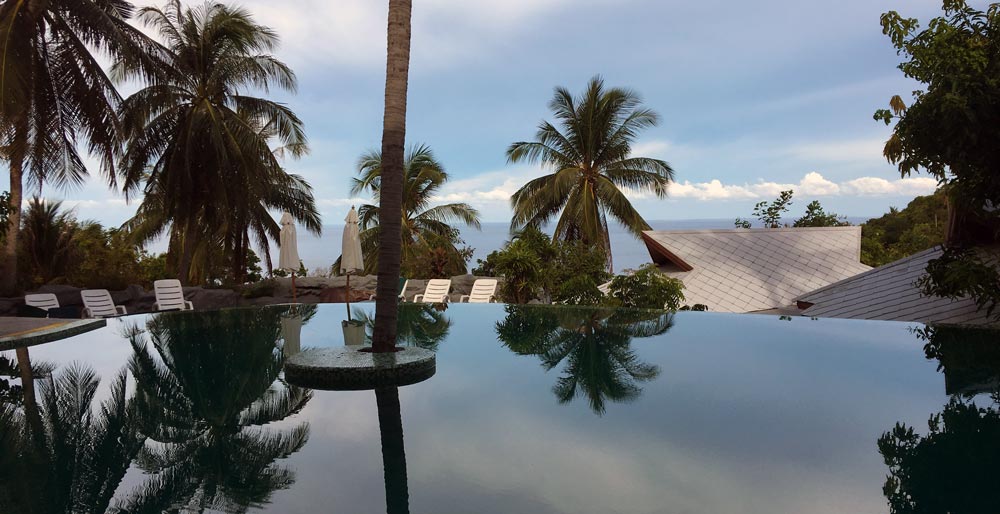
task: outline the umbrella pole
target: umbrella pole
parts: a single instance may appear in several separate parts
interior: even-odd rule
[[[297,302],[297,296],[295,280],[295,273],[293,272],[291,276],[292,289],[293,295],[293,302]]]
[[[348,321],[351,321],[350,300],[350,294],[351,290],[350,285],[350,278],[351,274],[347,272],[346,279],[346,293],[345,297],[347,309]]]

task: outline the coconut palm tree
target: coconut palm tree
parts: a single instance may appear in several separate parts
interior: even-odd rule
[[[451,327],[451,320],[438,310],[439,305],[409,303],[399,305],[397,332],[397,343],[405,344],[436,351],[441,341],[447,338]],[[353,318],[366,326],[366,339],[370,341],[375,322],[365,309],[355,308],[352,312]]]
[[[126,22],[133,13],[133,5],[123,0],[8,0],[0,3],[0,146],[9,165],[11,210],[2,260],[5,269],[0,272],[0,292],[11,294],[16,287],[16,255],[19,242],[20,210],[25,178],[30,187],[40,192],[43,183],[51,183],[59,187],[80,185],[89,172],[78,150],[79,143],[100,159],[102,169],[113,183],[113,161],[119,130],[114,108],[121,98],[98,60],[94,50],[112,59],[128,61],[136,74],[145,75],[156,49],[155,44]]]
[[[480,229],[479,212],[466,203],[452,203],[430,207],[432,200],[449,178],[441,163],[435,159],[431,150],[425,144],[409,148],[404,160],[403,203],[401,213],[401,264],[403,268],[412,268],[419,252],[441,247],[445,253],[464,266],[464,261],[457,246],[458,240],[457,230],[449,223],[458,222]],[[365,259],[365,273],[376,273],[378,269],[378,248],[383,224],[380,205],[364,204],[359,209],[362,248]],[[376,201],[380,201],[383,185],[383,161],[380,151],[370,151],[359,159],[359,177],[352,179],[351,195],[370,193]],[[339,261],[333,267],[339,270]]]
[[[591,308],[565,308],[557,309],[509,305],[507,317],[496,325],[497,337],[516,354],[539,356],[546,371],[554,369],[562,363],[566,363],[562,376],[558,378],[553,391],[560,403],[567,403],[573,400],[579,391],[588,398],[591,410],[602,416],[606,409],[606,400],[617,402],[631,402],[643,392],[638,383],[653,380],[659,375],[659,367],[641,361],[631,347],[631,339],[651,337],[665,333],[673,326],[673,314],[659,311],[620,310]]]
[[[162,10],[154,7],[141,8],[138,19],[159,32],[166,46],[161,78],[123,101],[119,110],[127,141],[121,157],[121,183],[127,197],[142,192],[145,196],[136,218],[130,223],[139,239],[151,239],[169,230],[178,276],[190,283],[192,262],[200,243],[218,241],[237,269],[245,261],[251,235],[266,255],[269,240],[278,238],[280,228],[267,211],[288,211],[309,230],[319,235],[321,226],[311,189],[301,177],[287,173],[279,161],[279,154],[298,158],[308,150],[301,120],[285,105],[247,93],[275,86],[293,92],[296,86],[295,75],[286,65],[269,54],[278,44],[278,36],[270,29],[254,22],[248,10],[211,2],[195,8],[184,8],[178,0],[172,0]],[[126,75],[130,70],[123,66],[119,72]]]
[[[312,391],[285,384],[279,377],[285,360],[281,346],[281,318],[302,313],[294,307],[279,307],[258,312],[242,311],[219,311],[196,317],[161,315],[149,321],[144,330],[135,326],[127,333],[135,353],[129,368],[137,379],[136,408],[141,433],[158,444],[145,446],[137,463],[153,477],[121,501],[123,512],[160,512],[179,505],[196,513],[209,508],[229,512],[244,512],[251,506],[264,504],[275,490],[289,488],[294,481],[293,472],[274,463],[303,448],[308,438],[308,425],[303,423],[289,429],[269,429],[265,427],[300,412],[312,397]]]
[[[400,275],[402,244],[402,221],[406,111],[410,47],[412,0],[388,0],[387,55],[385,98],[381,155],[383,160],[380,187],[379,204],[382,221],[378,250],[378,273],[376,307],[376,320],[373,336],[373,352],[391,352],[396,339],[397,317],[397,286]]]
[[[664,160],[632,156],[632,145],[641,130],[657,125],[660,118],[655,112],[641,106],[641,98],[632,90],[616,88],[606,89],[602,78],[598,76],[591,79],[583,96],[575,98],[566,88],[558,87],[549,105],[562,130],[545,120],[540,124],[535,141],[513,143],[507,151],[508,162],[539,163],[553,172],[528,182],[510,198],[514,212],[510,227],[515,230],[528,226],[539,227],[558,215],[554,238],[566,240],[580,240],[586,244],[602,246],[608,256],[609,268],[611,264],[611,249],[608,230],[608,216],[617,221],[638,237],[649,225],[632,205],[627,196],[630,191],[647,192],[664,199],[674,171]]]

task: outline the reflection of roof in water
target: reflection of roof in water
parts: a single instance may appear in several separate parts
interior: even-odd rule
[[[860,226],[844,227],[707,230],[662,231],[645,231],[643,237],[653,261],[668,275],[684,282],[685,304],[706,304],[710,310],[720,312],[750,312],[791,306],[794,298],[807,292],[871,269],[860,262]]]
[[[813,291],[795,299],[813,305],[802,312],[808,316],[901,321],[916,321],[930,323],[985,324],[991,322],[985,312],[979,312],[972,299],[953,299],[923,296],[915,283],[925,272],[928,261],[938,258],[942,253],[941,248],[932,248]]]

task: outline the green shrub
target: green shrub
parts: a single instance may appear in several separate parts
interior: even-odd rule
[[[609,293],[615,303],[623,307],[678,310],[684,300],[683,289],[683,284],[680,280],[669,277],[659,271],[654,264],[648,264],[641,267],[632,274],[618,275],[612,280]]]

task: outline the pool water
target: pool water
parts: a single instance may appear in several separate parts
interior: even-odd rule
[[[997,512],[1000,499],[1000,420],[997,409],[1000,363],[1000,332],[894,323],[739,315],[467,304],[402,307],[399,339],[437,352],[437,373],[422,383],[377,391],[313,391],[284,382],[282,362],[299,350],[344,345],[344,305],[288,306],[128,317],[109,321],[107,327],[61,341],[0,353],[0,512],[195,512],[632,513],[738,513]],[[356,305],[351,317],[369,323],[373,304]]]

